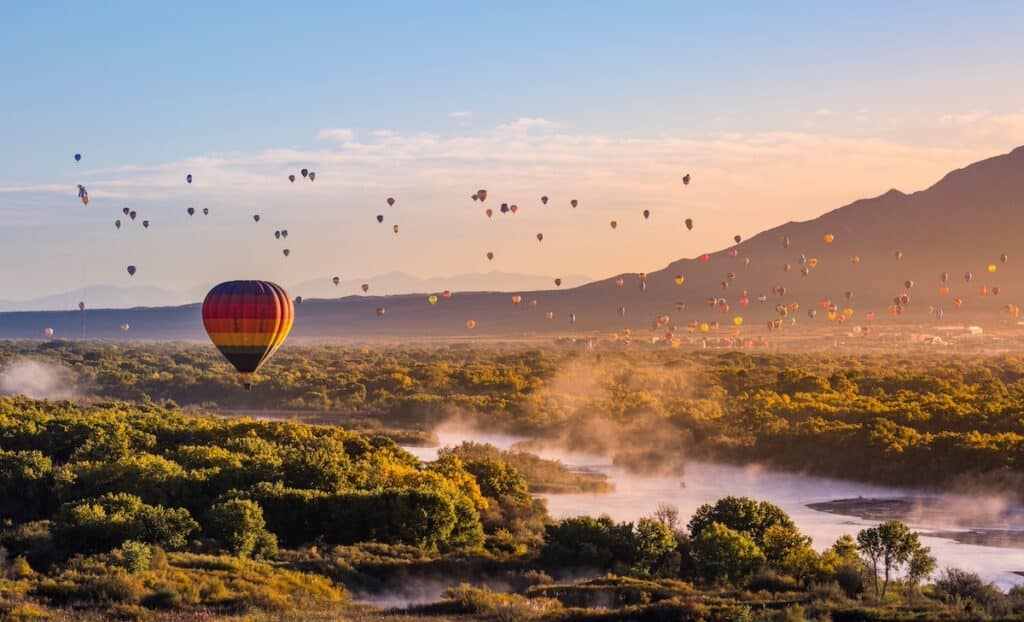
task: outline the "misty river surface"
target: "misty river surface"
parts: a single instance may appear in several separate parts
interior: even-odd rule
[[[548,450],[530,449],[531,453],[560,460],[568,466],[606,474],[615,486],[614,492],[602,494],[544,494],[551,516],[557,519],[578,515],[608,515],[616,521],[633,521],[652,514],[660,503],[671,503],[679,508],[681,521],[685,523],[699,506],[729,495],[750,497],[775,503],[789,514],[803,533],[812,538],[814,549],[823,550],[844,534],[854,535],[862,528],[880,522],[811,509],[808,504],[861,497],[869,499],[900,499],[911,497],[937,503],[945,510],[941,516],[922,512],[904,521],[921,533],[964,531],[991,527],[991,524],[974,524],[971,518],[957,518],[956,508],[964,507],[964,515],[976,515],[990,505],[992,514],[1006,515],[1008,505],[996,499],[967,497],[956,495],[932,495],[908,490],[764,469],[702,462],[687,462],[683,473],[676,475],[635,475],[613,465],[610,458]],[[1024,583],[1024,577],[1014,573],[1024,570],[1024,548],[987,546],[961,543],[945,537],[922,535],[922,541],[937,559],[939,568],[956,567],[970,570],[1006,589],[1012,585]],[[453,446],[465,441],[488,443],[507,450],[523,438],[511,436],[443,429],[435,431],[442,446]],[[436,459],[439,447],[404,447],[425,462]],[[1024,521],[1024,509],[1012,508],[1021,513]]]

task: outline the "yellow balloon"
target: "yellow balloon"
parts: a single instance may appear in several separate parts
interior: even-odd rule
[[[843,315],[847,318],[851,318],[854,314],[854,310],[851,308],[845,308],[843,311]]]
[[[824,242],[827,244],[831,244],[834,240],[834,235],[829,233],[824,235]]]
[[[705,323],[701,323],[699,328],[702,333],[706,333],[710,330],[709,324]]]
[[[989,264],[987,267],[987,271],[990,273],[995,273],[997,270],[997,266],[994,264]]]
[[[438,299],[437,295],[429,295],[427,299],[428,299],[429,304],[433,305],[437,305]]]
[[[677,275],[674,279],[675,284],[678,286],[684,285],[685,279],[682,275]]]
[[[735,316],[732,321],[735,326],[741,326],[743,322],[743,318],[740,316]]]

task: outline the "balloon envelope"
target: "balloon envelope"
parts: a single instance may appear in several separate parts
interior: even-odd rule
[[[277,350],[290,332],[294,318],[293,303],[283,288],[269,281],[230,281],[216,285],[207,295],[201,308],[204,326],[212,342],[241,375],[247,389],[251,386],[251,375],[260,369]]]

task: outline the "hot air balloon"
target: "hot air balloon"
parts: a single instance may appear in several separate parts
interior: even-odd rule
[[[308,175],[308,169],[304,168],[299,171],[303,178],[306,178]]]
[[[437,295],[432,294],[427,297],[427,299],[429,304],[433,306],[437,304],[439,299]]]
[[[807,314],[809,318],[813,319],[816,317],[817,311],[816,309],[811,308],[807,310]]]
[[[133,209],[129,214],[129,218],[133,221],[136,219],[137,214]]]
[[[964,278],[965,282],[970,282],[973,278],[973,273],[969,271],[964,274]]]
[[[569,316],[569,321],[570,325],[574,325],[576,321],[576,317],[575,313],[571,313]]]
[[[474,193],[475,194],[471,195],[471,199],[475,202],[476,202],[479,200],[478,195]]]
[[[337,287],[340,283],[340,277],[338,276],[334,276],[332,279],[333,284]]]
[[[311,182],[315,181],[316,176],[316,172],[312,171],[309,172],[309,177],[308,177]]]
[[[294,308],[290,298],[280,286],[267,281],[228,281],[215,286],[207,295],[202,307],[202,314],[204,326],[212,342],[241,375],[246,390],[252,387],[252,377],[276,351],[284,341],[291,329],[294,317]]]
[[[516,204],[512,204],[509,209],[510,209],[511,213],[513,214],[517,213],[518,209],[518,205]]]
[[[254,214],[253,217],[254,222],[259,222],[261,217],[260,216],[259,214]]]
[[[732,320],[733,324],[738,327],[739,326],[741,326],[743,322],[743,318],[740,316],[734,316]]]
[[[948,296],[950,292],[950,288],[946,286],[942,286],[941,288],[940,286],[939,292],[941,296]]]
[[[193,178],[192,174],[187,174],[186,176],[186,180],[188,184],[191,184],[193,180]]]
[[[983,296],[987,294],[988,290],[987,286],[983,285],[981,286],[980,286],[978,291],[979,295]]]
[[[127,266],[127,271],[130,276],[133,276],[136,272],[136,266],[132,265],[128,265],[130,266]]]
[[[536,299],[531,299],[528,303],[529,306],[532,307],[536,307],[538,304],[538,300]]]
[[[688,173],[681,178],[684,185],[685,187],[689,184],[691,179],[691,175]]]
[[[393,206],[395,203],[395,199],[392,197],[388,197],[386,200],[387,205],[389,206]]]
[[[376,314],[380,319],[384,316],[386,312],[386,308],[382,306],[376,308]]]
[[[616,279],[615,284],[618,287],[623,287],[624,283],[624,279],[620,277]]]
[[[832,244],[834,240],[834,235],[830,233],[828,233],[823,236],[824,243],[827,244]]]
[[[543,241],[544,236],[543,233],[538,233],[537,232],[536,237],[539,242]]]
[[[742,238],[739,234],[733,236],[735,237],[733,238],[735,243],[738,244],[741,242]]]
[[[512,295],[511,299],[513,304],[515,305],[519,305],[520,304],[522,299],[521,295],[516,294],[518,295]]]
[[[844,292],[844,297],[847,301],[851,301],[853,297],[853,292],[848,290]]]
[[[611,221],[610,222],[610,226],[613,230],[616,229],[618,224],[617,221],[613,220]]]
[[[204,216],[207,216],[209,213],[209,208],[203,208],[202,212]]]
[[[449,290],[444,290],[442,293],[442,297],[446,299],[450,299],[453,295],[451,291]]]
[[[682,275],[676,275],[674,278],[674,283],[678,286],[679,286],[683,285],[685,281],[685,277]]]
[[[477,324],[474,320],[467,320],[465,323],[465,327],[469,330],[474,330]]]
[[[394,225],[393,226],[393,231],[395,234],[399,233],[399,226],[400,225],[396,224]]]
[[[554,285],[555,283],[556,287],[560,287],[562,283],[562,279],[560,278],[555,278],[554,281]]]
[[[88,193],[86,189],[83,185],[79,184],[78,187],[78,196],[81,200],[84,205],[88,205],[89,200]]]
[[[1008,256],[1006,253],[1002,253],[1000,257],[1000,262],[1005,265],[1008,261]]]
[[[80,301],[78,304],[78,308],[80,311],[84,311],[86,307],[86,305],[84,301]]]
[[[282,250],[284,256],[287,257],[290,255],[290,249],[288,249],[286,248]]]
[[[784,248],[788,248],[790,245],[790,240],[788,236],[784,236],[782,241],[783,247]]]
[[[896,260],[898,261],[902,259],[903,257],[903,253],[901,250],[897,250],[895,253]]]
[[[994,295],[999,295],[1001,292],[1001,287],[999,286],[993,286],[991,289],[991,293]]]
[[[551,320],[554,318],[554,314],[552,311],[549,311],[545,312],[545,317],[547,320]]]
[[[294,304],[297,305],[301,305],[301,304],[303,300],[302,296],[296,296],[294,300]]]
[[[942,272],[940,275],[940,280],[943,284],[944,283],[948,282],[949,277],[949,273],[947,272]]]
[[[487,208],[485,211],[485,213],[489,219],[493,217],[493,211],[491,208]]]
[[[481,189],[476,192],[476,195],[481,202],[485,201],[489,192],[485,189]]]
[[[504,213],[508,213],[509,209],[509,207],[507,203],[502,203],[499,208],[500,212],[504,214]]]
[[[283,229],[281,231],[281,236],[286,239],[288,236],[288,231]]]
[[[541,201],[543,205],[546,205],[547,204],[549,199],[548,196],[545,195],[541,197]]]
[[[294,183],[296,176],[293,174],[289,174],[288,177],[289,181],[292,183]]]
[[[280,239],[281,238],[281,234],[280,230],[274,232],[274,235],[276,239]]]
[[[699,260],[704,263],[708,262],[710,258],[708,254],[703,254],[699,256]]]
[[[997,270],[997,265],[993,263],[989,263],[987,267],[987,271],[990,273],[995,273]]]
[[[860,263],[860,257],[857,255],[853,255],[855,256],[851,256],[850,260],[852,264],[856,265]]]
[[[120,229],[121,227],[121,221],[122,220],[119,219],[115,220],[115,225],[116,229]]]
[[[364,293],[368,292],[369,286],[369,284],[367,283],[363,283],[361,286],[361,288]]]
[[[75,155],[74,153],[74,160],[77,162],[81,161],[82,157],[80,153],[76,153]]]
[[[43,333],[44,337],[48,339],[53,337],[54,333],[54,329],[50,327],[48,327],[44,329]]]
[[[962,306],[963,302],[964,301],[960,298],[955,298],[953,301],[954,307],[958,309]]]
[[[382,214],[378,214],[376,217],[376,219],[378,223],[382,223],[384,219],[384,217]]]
[[[686,218],[684,222],[688,230],[692,230],[693,228],[693,222],[692,218]]]
[[[127,334],[130,329],[130,325],[127,323],[122,323],[120,327],[123,333]]]
[[[650,210],[649,209],[645,209],[642,213],[643,213],[644,220],[649,219],[650,214]]]
[[[489,250],[486,254],[486,256],[489,261],[493,260],[494,256],[494,253],[490,251]]]
[[[122,210],[123,215],[127,216],[129,215],[131,210],[127,207],[124,207]]]
[[[905,288],[909,290],[913,287],[914,283],[913,281],[908,279],[904,283]]]
[[[617,312],[620,317],[624,317],[626,313],[626,307],[624,306],[619,306]]]
[[[791,269],[791,264],[787,263],[786,262],[783,266],[784,273],[785,272],[789,272]]]
[[[195,212],[195,211],[194,207],[188,207],[187,210],[186,210],[189,216],[193,216]]]
[[[577,199],[572,199],[570,202],[571,206],[575,209],[578,205],[578,203]]]

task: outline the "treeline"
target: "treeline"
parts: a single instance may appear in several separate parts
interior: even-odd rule
[[[642,349],[590,352],[558,347],[445,346],[416,348],[285,347],[270,364],[252,393],[240,389],[233,373],[211,347],[178,344],[138,345],[67,342],[8,342],[0,345],[0,365],[29,357],[49,362],[69,375],[82,392],[99,397],[234,409],[299,409],[344,421],[371,420],[389,427],[426,427],[455,416],[485,427],[556,439],[571,447],[613,455],[621,466],[640,470],[675,469],[688,457],[759,462],[831,476],[918,486],[946,486],[962,482],[1024,490],[1024,358],[1005,356],[984,358],[872,356],[838,357],[819,355],[679,352],[671,349]]]

